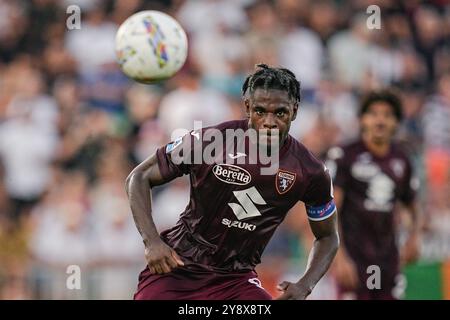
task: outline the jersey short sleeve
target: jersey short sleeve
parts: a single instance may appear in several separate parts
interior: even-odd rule
[[[190,132],[177,138],[164,146],[160,147],[157,151],[156,154],[160,171],[163,178],[168,179],[172,179],[190,173],[193,165],[195,145],[196,146],[194,138],[196,135],[194,131]]]
[[[350,174],[350,169],[349,171],[348,163],[345,158],[344,150],[340,147],[332,147],[327,153],[325,164],[329,168],[331,177],[335,186],[342,188],[346,188]]]
[[[312,177],[304,196],[303,201],[306,207],[306,211],[309,219],[313,221],[319,221],[324,220],[332,216],[336,211],[336,206],[333,197],[333,186],[329,171],[324,165],[323,170],[319,173]]]

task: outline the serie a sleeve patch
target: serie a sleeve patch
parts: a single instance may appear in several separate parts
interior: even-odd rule
[[[167,145],[165,150],[167,154],[168,153],[169,153],[181,144],[183,140],[182,141],[183,137],[178,137],[176,140],[168,144]]]

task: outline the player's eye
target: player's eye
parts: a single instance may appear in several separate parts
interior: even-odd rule
[[[285,111],[277,111],[276,114],[277,117],[283,117],[285,115]]]
[[[258,108],[258,109],[255,110],[255,111],[258,116],[262,116],[264,113],[264,111],[263,110]]]

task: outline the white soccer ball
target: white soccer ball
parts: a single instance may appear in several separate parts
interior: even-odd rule
[[[117,60],[123,72],[129,77],[141,83],[154,83],[172,77],[184,64],[187,58],[188,46],[187,37],[185,32],[178,22],[170,16],[162,12],[151,10],[146,10],[134,14],[124,21],[119,28],[116,35],[115,46],[116,50]]]

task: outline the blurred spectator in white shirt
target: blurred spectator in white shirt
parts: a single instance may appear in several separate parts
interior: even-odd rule
[[[90,258],[89,249],[89,237],[86,237],[88,232],[86,221],[88,209],[86,195],[87,190],[86,179],[84,175],[80,172],[62,173],[61,179],[54,180],[48,194],[39,206],[33,211],[34,228],[32,239],[30,243],[31,249],[34,256],[37,260],[45,264],[56,266],[64,266],[72,264],[84,265],[88,263]]]
[[[138,84],[134,84],[127,92],[126,99],[126,103],[129,121],[131,122],[131,136],[129,140],[132,149],[131,152],[134,159],[137,163],[140,163],[156,151],[156,149],[168,141],[169,137],[166,136],[165,131],[161,126],[156,116],[161,98],[161,94],[154,87]]]
[[[16,217],[28,211],[28,207],[38,200],[47,187],[50,177],[50,163],[54,159],[59,139],[57,124],[59,113],[57,106],[52,98],[44,93],[44,83],[41,75],[38,71],[24,68],[20,76],[27,79],[23,87],[17,88],[17,92],[12,97],[6,109],[6,120],[0,124],[0,155],[3,161],[5,169],[5,180],[7,191],[10,197],[14,199],[14,207],[13,212]]]
[[[159,119],[162,126],[165,129],[166,135],[172,139],[176,138],[173,134],[177,136],[183,131],[194,129],[194,121],[201,121],[201,126],[204,127],[214,125],[232,117],[232,111],[230,105],[225,96],[214,90],[202,87],[200,83],[199,74],[195,71],[189,71],[178,76],[176,80],[177,88],[166,95],[162,99],[159,111]]]
[[[86,295],[88,287],[88,281],[81,281],[81,290],[68,290],[66,283],[67,279],[66,269],[73,264],[81,269],[81,280],[86,279],[86,273],[91,257],[92,239],[89,234],[87,220],[88,210],[86,178],[83,173],[74,171],[68,173],[56,172],[49,191],[41,202],[32,212],[32,232],[29,243],[31,254],[34,260],[33,284],[37,295],[42,299],[72,299],[80,295]]]
[[[339,144],[346,143],[357,137],[359,133],[358,118],[358,102],[355,96],[341,86],[338,82],[331,78],[332,79],[325,79],[320,83],[318,95],[317,94],[318,103],[321,107],[321,113],[323,116],[325,121],[332,123],[338,127],[338,133],[334,141]]]
[[[283,14],[283,18],[280,22],[284,28],[280,37],[278,51],[280,65],[293,71],[300,80],[304,97],[308,94],[304,91],[315,90],[321,77],[322,68],[324,64],[325,53],[322,42],[318,34],[313,30],[299,23],[299,19],[301,6],[298,2],[288,1],[279,1],[278,6]],[[297,7],[293,4],[297,3]]]
[[[351,29],[342,31],[331,37],[329,43],[329,53],[332,70],[336,79],[346,85],[355,88],[360,87],[369,70],[371,62],[371,51],[373,47],[370,42],[371,30],[367,29],[366,22],[367,17],[364,15],[358,15],[352,18]]]
[[[66,47],[78,64],[79,70],[82,73],[94,70],[105,64],[115,63],[116,59],[115,54],[115,38],[117,27],[115,24],[107,20],[101,5],[83,11],[82,29],[75,29],[67,32],[66,39]]]
[[[205,32],[207,33],[216,32],[223,26],[236,31],[244,30],[247,25],[247,21],[243,7],[249,1],[245,0],[197,0],[195,1],[184,1],[183,5],[178,9],[177,17],[182,25],[188,33],[197,34]]]
[[[186,176],[182,178],[172,181],[169,186],[161,191],[154,197],[153,208],[153,212],[155,223],[159,232],[165,230],[174,226],[178,220],[180,215],[185,209],[189,202],[190,189],[189,188],[189,181]]]
[[[299,79],[301,79],[302,89],[308,90],[316,88],[320,79],[324,57],[323,47],[320,39],[314,31],[304,27],[294,27],[286,32],[281,38],[279,50],[280,64],[294,72]]]
[[[130,169],[127,164],[123,146],[110,140],[107,149],[100,159],[97,165],[98,178],[90,192],[91,214],[90,218],[92,245],[92,254],[91,261],[94,265],[95,286],[96,294],[103,299],[130,299],[135,289],[137,280],[136,275],[145,265],[142,240],[134,224],[123,182]]]

